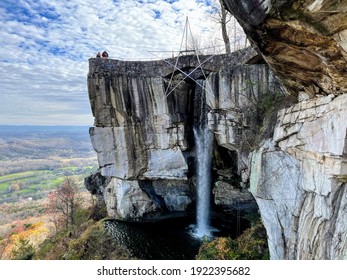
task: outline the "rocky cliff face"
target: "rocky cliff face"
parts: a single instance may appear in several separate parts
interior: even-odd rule
[[[274,1],[248,0],[242,2],[233,0],[223,0],[227,9],[236,17],[250,39],[269,65],[281,79],[287,90],[291,95],[296,96],[300,95],[304,98],[332,94],[337,95],[346,93],[347,89],[346,69],[347,49],[347,2],[331,0],[310,0],[306,1],[296,0],[283,1],[279,0]]]
[[[347,242],[346,238],[347,226],[346,222],[347,214],[347,173],[346,142],[347,94],[335,98],[333,95],[299,103],[279,112],[278,119],[273,139],[269,140],[254,153],[252,158],[251,181],[251,190],[257,200],[268,235],[272,259],[337,259],[346,258]]]
[[[160,215],[174,211],[186,211],[193,205],[195,198],[195,146],[192,129],[195,121],[196,103],[199,95],[206,95],[210,128],[216,132],[218,145],[224,146],[226,150],[217,152],[215,168],[220,169],[216,175],[219,182],[227,181],[241,170],[248,169],[236,152],[236,148],[240,146],[242,135],[253,129],[247,122],[248,115],[242,109],[249,110],[261,95],[281,93],[281,87],[266,65],[246,65],[247,62],[255,58],[256,54],[251,48],[228,56],[202,57],[201,61],[208,60],[208,64],[203,65],[204,71],[208,78],[205,81],[201,71],[194,72],[195,79],[202,78],[200,87],[192,80],[182,78],[182,73],[176,73],[171,80],[175,60],[140,62],[127,62],[98,59],[91,59],[88,80],[89,95],[96,126],[89,130],[93,146],[97,153],[100,169],[99,174],[87,179],[87,188],[93,192],[103,196],[107,206],[109,216],[124,219],[140,219]],[[246,189],[241,193],[237,187],[224,182],[230,188],[223,191],[223,195],[227,195],[230,190],[229,204],[217,198],[221,195],[221,189],[216,187],[216,204],[226,206],[236,204],[231,196],[238,192],[248,207],[255,207],[254,200]],[[177,66],[188,74],[199,65],[196,57],[186,56],[179,59]],[[225,160],[218,153],[231,150],[235,153]]]
[[[88,88],[95,124],[90,130],[91,139],[98,156],[100,171],[86,180],[86,186],[91,192],[99,195],[106,204],[109,216],[122,219],[143,219],[175,212],[185,212],[193,206],[195,197],[195,146],[192,130],[197,118],[196,110],[198,95],[204,95],[207,109],[207,122],[215,137],[213,156],[213,204],[236,209],[241,205],[253,208],[255,198],[268,234],[271,259],[347,259],[347,121],[346,2],[325,0],[297,1],[224,0],[226,7],[235,14],[257,50],[270,67],[257,63],[261,60],[252,49],[228,55],[202,58],[206,75],[199,69],[197,60],[192,56],[183,57],[178,64],[179,71],[173,71],[174,60],[145,62],[126,62],[91,58],[88,79]],[[286,104],[282,89],[287,93],[296,104]],[[203,88],[185,76],[196,68],[192,76]],[[278,75],[284,87],[280,86],[271,69]]]
[[[265,142],[253,153],[251,165],[250,180],[251,191],[256,199],[267,231],[271,257],[273,259],[347,259],[347,195],[346,191],[347,177],[347,109],[346,105],[347,95],[346,83],[347,79],[347,36],[347,6],[346,1],[313,0],[309,1],[267,1],[249,0],[240,2],[229,0],[224,0],[226,7],[236,16],[257,49],[282,80],[289,95],[300,98],[296,105],[281,110],[278,115],[274,135]]]

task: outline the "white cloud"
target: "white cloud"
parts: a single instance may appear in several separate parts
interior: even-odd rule
[[[179,50],[186,15],[189,16],[192,31],[203,40],[210,40],[215,36],[219,37],[218,26],[208,18],[205,11],[209,8],[204,1],[186,0],[169,1],[157,0],[113,0],[40,0],[36,1],[26,0],[1,0],[0,7],[1,40],[0,69],[1,98],[0,107],[0,124],[40,124],[81,124],[92,125],[93,121],[88,99],[86,78],[88,69],[88,58],[94,57],[97,51],[107,50],[111,58],[126,59],[156,59],[148,51]]]

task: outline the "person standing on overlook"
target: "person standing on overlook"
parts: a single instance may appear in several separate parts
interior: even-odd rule
[[[106,50],[102,53],[102,57],[104,58],[108,58],[108,54]]]

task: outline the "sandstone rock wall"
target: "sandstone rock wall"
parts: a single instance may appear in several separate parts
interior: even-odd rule
[[[132,74],[105,70],[100,72],[100,67],[93,69],[97,72],[91,72],[88,77],[89,93],[93,112],[95,119],[95,127],[90,129],[91,141],[97,154],[101,175],[107,178],[111,178],[111,182],[102,191],[110,217],[125,218],[123,219],[139,218],[169,209],[185,209],[191,203],[189,185],[185,183],[185,189],[178,188],[170,193],[182,198],[173,206],[173,199],[160,194],[161,190],[148,189],[143,186],[140,181],[162,180],[161,185],[164,190],[170,184],[169,180],[187,180],[188,167],[184,152],[190,149],[187,135],[189,128],[189,113],[193,91],[190,85],[184,83],[178,93],[169,97],[165,96],[165,84],[162,77],[138,76],[135,71]],[[111,63],[108,61],[100,61],[98,62]],[[159,203],[160,198],[165,203]]]
[[[347,56],[347,2],[330,0],[310,0],[306,1],[296,0],[284,1],[280,0],[274,1],[248,0],[242,2],[233,0],[223,0],[227,9],[236,17],[250,39],[269,65],[281,79],[288,92],[295,97],[300,95],[311,98],[318,95],[327,95],[331,94],[338,95],[347,92],[346,66]]]

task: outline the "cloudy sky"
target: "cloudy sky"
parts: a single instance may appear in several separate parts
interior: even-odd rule
[[[131,60],[146,59],[156,59],[149,51],[164,51],[179,50],[186,18],[188,16],[192,32],[203,40],[220,40],[220,31],[218,26],[209,16],[211,0],[46,0],[0,0],[0,124],[78,125],[93,125],[93,120],[88,99],[86,78],[88,70],[88,59],[95,56],[97,51],[107,50],[111,58]]]

